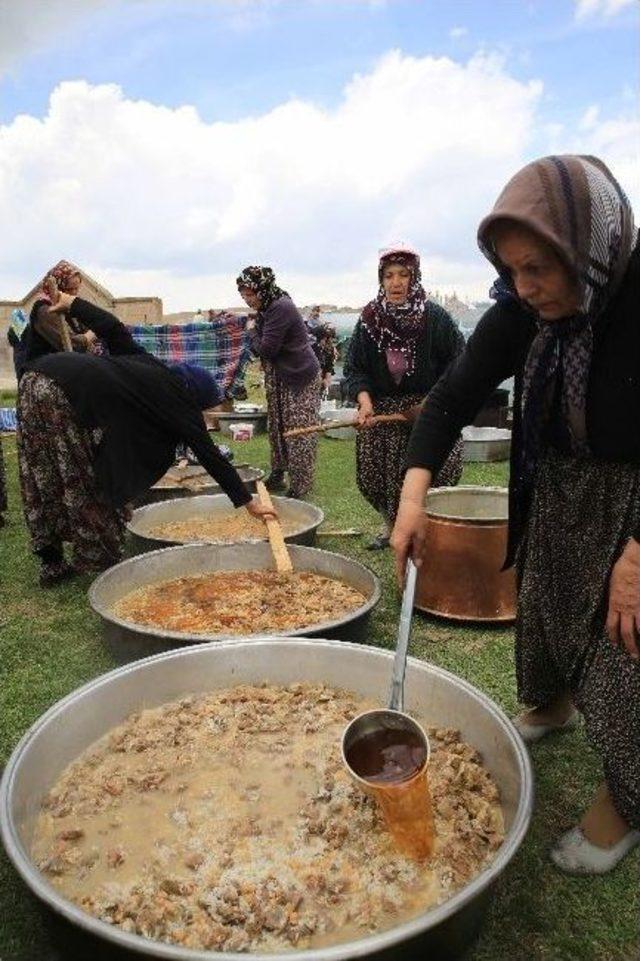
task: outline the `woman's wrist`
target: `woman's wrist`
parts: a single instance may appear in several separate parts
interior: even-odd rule
[[[423,468],[418,468],[414,467],[408,469],[406,473],[401,493],[400,501],[417,506],[423,507],[427,493],[431,484],[432,475],[430,470]]]

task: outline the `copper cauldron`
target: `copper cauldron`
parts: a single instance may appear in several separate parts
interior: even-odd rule
[[[426,511],[428,519],[424,561],[419,571],[416,594],[416,607],[426,612],[454,619],[487,622],[506,622],[514,620],[516,605],[515,575],[513,570],[501,571],[506,551],[508,515],[508,491],[504,488],[473,486],[460,486],[456,488],[434,488],[427,494]]]

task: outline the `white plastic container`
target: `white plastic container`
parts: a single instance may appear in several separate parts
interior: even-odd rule
[[[233,440],[236,441],[247,441],[253,439],[254,425],[251,423],[237,422],[229,425],[229,431]]]

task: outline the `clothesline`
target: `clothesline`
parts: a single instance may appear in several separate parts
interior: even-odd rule
[[[206,368],[213,374],[222,392],[234,394],[236,388],[243,384],[244,378],[251,356],[246,328],[247,317],[224,313],[211,322],[130,327],[132,335],[137,342],[157,358],[166,362],[179,362],[196,364]]]

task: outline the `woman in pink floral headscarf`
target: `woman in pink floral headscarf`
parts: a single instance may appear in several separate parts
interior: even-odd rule
[[[429,299],[421,283],[420,258],[416,251],[404,244],[381,250],[378,271],[379,290],[376,298],[366,305],[354,329],[344,370],[348,395],[358,404],[360,429],[356,441],[357,484],[362,494],[382,517],[384,528],[369,546],[370,550],[388,547],[390,531],[396,516],[404,472],[404,460],[411,430],[412,411],[421,403],[446,368],[463,349],[464,340],[457,326],[445,309]],[[462,444],[460,440],[440,471],[437,483],[444,486],[457,484],[462,471]],[[406,413],[406,422],[382,424],[368,430],[374,414]]]

